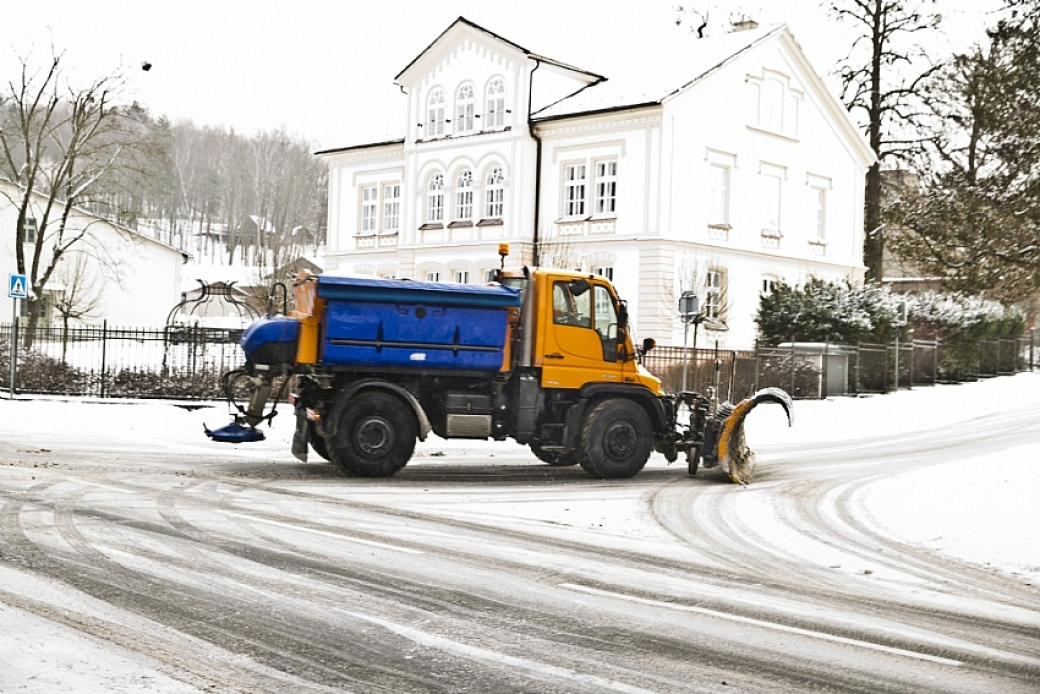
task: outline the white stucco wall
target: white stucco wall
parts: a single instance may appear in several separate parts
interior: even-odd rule
[[[111,326],[158,327],[164,325],[167,314],[180,299],[180,282],[183,257],[176,249],[87,215],[73,211],[69,225],[70,229],[88,229],[87,235],[63,258],[48,287],[52,291],[60,290],[63,281],[62,268],[71,273],[79,257],[83,258],[83,273],[97,298],[97,307],[81,321],[88,324],[98,324],[107,320]],[[8,274],[16,272],[16,256],[14,247],[17,210],[6,197],[0,195],[0,267],[6,287]],[[12,301],[5,290],[0,298],[0,321],[9,321],[12,314]]]

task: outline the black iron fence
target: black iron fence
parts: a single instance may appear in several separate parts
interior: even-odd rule
[[[122,328],[108,326],[64,328],[59,326],[42,326],[37,328],[30,346],[26,346],[24,328],[15,324],[20,333],[17,342],[12,340],[12,324],[0,324],[0,387],[9,392],[11,387],[11,362],[12,344],[16,347],[15,392],[24,393],[128,398],[211,399],[223,397],[220,378],[225,371],[241,365],[245,359],[238,344],[242,331],[191,326],[179,326],[156,329]]]
[[[864,344],[853,346],[807,343],[752,350],[724,350],[658,346],[644,357],[644,366],[661,379],[668,391],[717,389],[721,398],[735,401],[767,386],[781,387],[797,398],[818,398],[836,395],[886,392],[897,388],[979,379],[1033,368],[1033,346],[1029,339],[980,341],[968,345],[919,340],[896,344]],[[24,334],[18,336],[15,389],[21,393],[127,398],[222,399],[221,374],[242,365],[244,357],[238,344],[242,331],[191,326],[150,329],[116,328],[105,324],[99,327],[38,327],[30,347],[25,347]],[[10,392],[11,376],[12,324],[0,324],[0,390]]]
[[[718,350],[711,348],[656,347],[644,357],[644,366],[661,379],[665,388],[673,393],[685,389],[705,393],[710,386],[716,388],[721,398],[736,401],[764,387],[781,387],[796,398],[815,398],[863,393],[885,393],[896,389],[947,382],[960,382],[1030,370],[1034,364],[1034,346],[1030,339],[982,340],[968,345],[948,345],[940,341],[917,340],[890,344],[863,344],[852,346],[817,343],[802,343],[752,350]]]

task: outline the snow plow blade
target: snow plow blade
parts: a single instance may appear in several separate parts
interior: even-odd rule
[[[734,483],[745,485],[752,482],[756,455],[748,447],[745,440],[744,421],[751,410],[761,403],[776,403],[783,407],[788,419],[789,426],[793,425],[792,414],[792,398],[780,388],[764,388],[734,406],[726,404],[721,407],[717,416],[723,420],[718,440],[718,461]]]
[[[232,421],[232,423],[212,431],[204,425],[204,431],[213,441],[231,443],[239,443],[252,442],[264,440],[264,433],[252,427],[245,427],[238,423]]]

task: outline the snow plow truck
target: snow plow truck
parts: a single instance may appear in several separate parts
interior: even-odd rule
[[[274,416],[267,403],[288,400],[295,407],[296,429],[291,452],[305,462],[310,448],[349,476],[391,477],[408,463],[416,445],[432,432],[443,438],[512,440],[528,446],[536,457],[552,466],[578,465],[596,478],[629,478],[639,473],[654,450],[673,463],[683,453],[691,475],[699,468],[722,466],[735,483],[750,482],[755,458],[744,442],[744,418],[760,402],[780,403],[791,420],[791,399],[783,390],[767,388],[734,406],[695,392],[665,393],[659,380],[641,365],[642,356],[655,345],[650,338],[635,348],[625,306],[606,277],[542,268],[501,269],[487,286],[302,274],[293,282],[294,310],[285,315],[269,315],[248,326],[241,339],[246,365],[223,375],[228,401],[237,411],[231,424],[206,433],[215,441],[240,442],[263,439],[257,427]]]

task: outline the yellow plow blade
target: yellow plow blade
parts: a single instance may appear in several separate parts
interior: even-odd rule
[[[780,388],[764,388],[737,404],[729,415],[725,419],[718,439],[718,460],[732,481],[744,485],[749,484],[753,479],[755,455],[746,444],[744,429],[744,422],[748,414],[761,403],[776,403],[783,407],[787,415],[789,426],[793,423],[792,416],[792,398]]]

